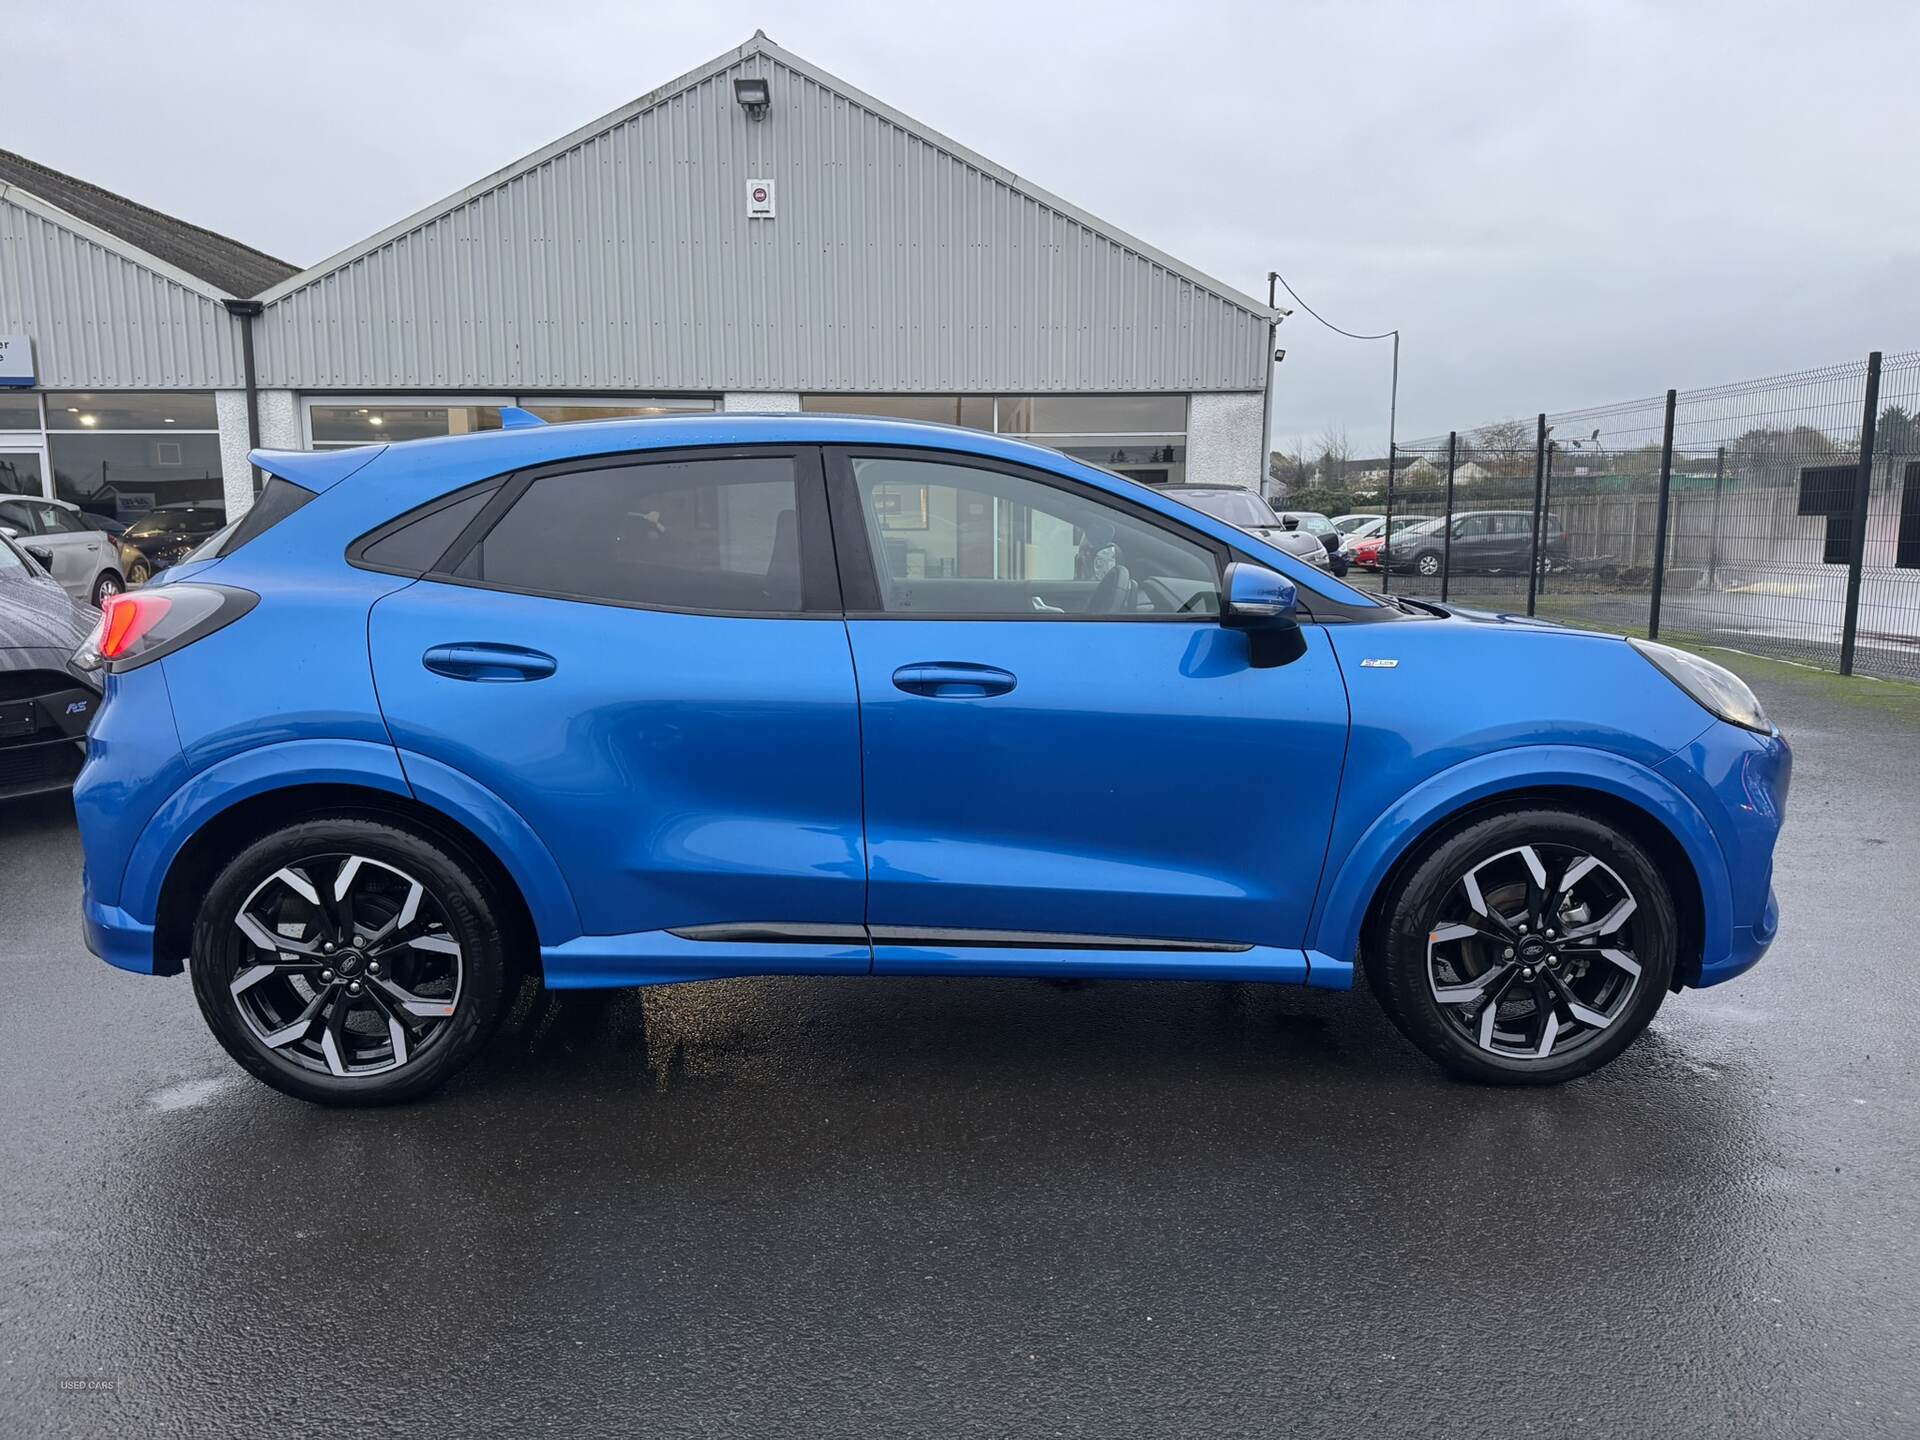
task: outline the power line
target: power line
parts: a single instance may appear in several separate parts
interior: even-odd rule
[[[1348,338],[1359,340],[1377,340],[1391,338],[1398,335],[1397,329],[1375,334],[1364,334],[1348,331],[1330,322],[1311,307],[1277,272],[1271,272],[1280,285],[1296,303],[1311,316],[1328,329]]]

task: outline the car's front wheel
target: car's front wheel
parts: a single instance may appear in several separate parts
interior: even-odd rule
[[[337,816],[306,820],[253,842],[222,870],[205,895],[193,933],[191,972],[199,1007],[222,1046],[253,1075],[288,1094],[327,1105],[372,1105],[413,1099],[435,1088],[471,1059],[505,1012],[513,969],[505,938],[515,933],[498,899],[472,864],[432,838],[371,817]]]
[[[1664,997],[1677,960],[1679,926],[1671,893],[1650,855],[1632,838],[1595,816],[1554,809],[1526,808],[1479,819],[1433,846],[1390,893],[1363,967],[1385,1011],[1407,1038],[1455,1075],[1492,1083],[1547,1084],[1575,1078],[1609,1063],[1646,1028]]]
[[[106,601],[113,596],[123,593],[125,586],[117,572],[108,570],[101,573],[96,580],[92,593],[92,604],[97,608],[103,607]]]
[[[1432,578],[1438,576],[1442,567],[1442,563],[1440,555],[1434,552],[1428,551],[1420,554],[1417,558],[1415,567],[1419,575],[1425,578]]]

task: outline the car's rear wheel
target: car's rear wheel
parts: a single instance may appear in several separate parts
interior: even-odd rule
[[[374,818],[339,816],[307,820],[253,842],[223,869],[206,894],[194,928],[191,970],[199,1007],[224,1048],[256,1077],[292,1096],[334,1106],[383,1104],[420,1097],[470,1060],[505,1012],[512,969],[504,938],[514,932],[498,900],[470,863],[435,840]]]
[[[151,577],[152,572],[150,565],[143,560],[136,560],[129,566],[128,575],[128,583],[133,586],[144,585]]]
[[[1677,959],[1678,925],[1671,893],[1652,859],[1636,841],[1597,817],[1571,811],[1529,808],[1480,819],[1433,846],[1393,890],[1362,966],[1388,1015],[1405,1036],[1453,1074],[1490,1083],[1554,1084],[1591,1072],[1612,1060],[1646,1028],[1664,997]]]

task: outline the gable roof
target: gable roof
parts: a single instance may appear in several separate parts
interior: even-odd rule
[[[1278,317],[1267,305],[1099,219],[782,48],[758,30],[746,43],[671,81],[332,256],[259,292],[257,298],[269,304],[333,273],[575,149],[692,90],[746,60],[760,57],[785,67],[901,129],[928,146],[998,182],[1223,301],[1264,321]]]
[[[14,187],[146,255],[236,298],[251,296],[296,274],[297,267],[220,234],[153,209],[118,194],[40,164],[14,152],[0,149],[0,187]]]

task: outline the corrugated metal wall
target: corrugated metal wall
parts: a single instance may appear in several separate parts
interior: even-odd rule
[[[33,211],[0,198],[0,330],[26,333],[33,338],[37,383],[47,388],[229,388],[243,384],[238,324],[218,302],[123,257]]]
[[[1265,320],[1003,183],[771,57],[756,54],[268,305],[260,335],[261,384],[302,389],[951,390],[1251,390],[1262,385]],[[765,75],[773,92],[769,118],[751,123],[732,97],[733,78]],[[777,219],[746,219],[748,179],[775,180]]]

